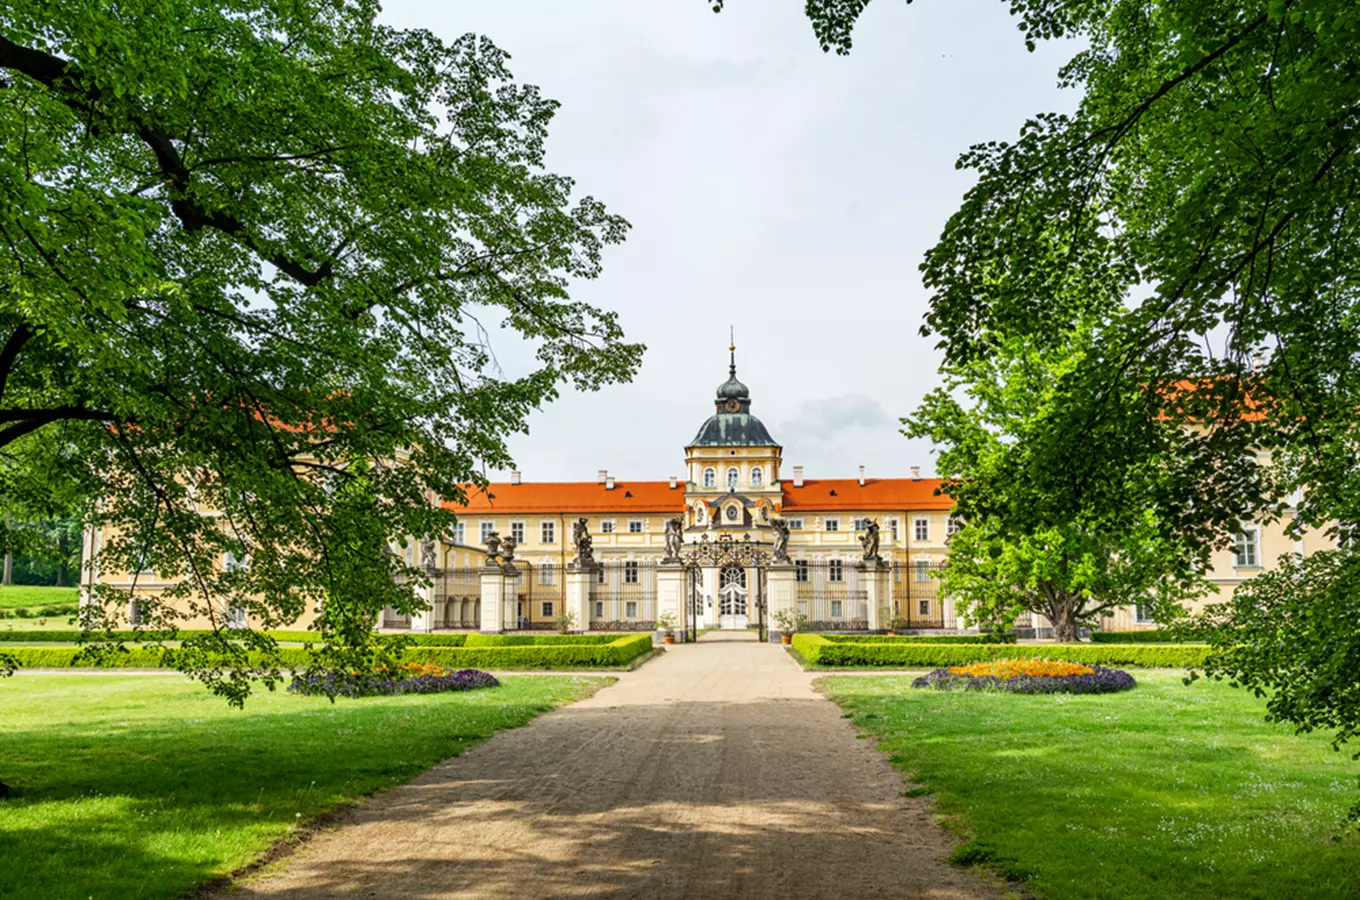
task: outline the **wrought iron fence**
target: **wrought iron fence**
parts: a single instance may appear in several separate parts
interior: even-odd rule
[[[590,593],[590,629],[606,631],[651,630],[654,626],[656,617],[656,563],[651,561],[609,560],[600,564],[596,571]]]
[[[564,586],[565,570],[561,565],[554,563],[531,564],[518,562],[505,572],[502,617],[503,628],[507,630],[552,630],[558,627],[557,617],[564,611]]]
[[[863,630],[868,628],[867,590],[861,582],[859,569],[853,561],[833,560],[795,560],[795,596],[799,612],[808,618],[807,629],[816,631],[839,630]]]
[[[894,619],[906,620],[905,628],[944,628],[944,611],[939,595],[939,580],[944,565],[926,560],[913,560],[909,562],[896,562],[892,564],[891,578],[892,614]]]

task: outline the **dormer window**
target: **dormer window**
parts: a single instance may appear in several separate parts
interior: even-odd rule
[[[739,472],[736,467],[732,467],[727,470],[726,483],[727,481],[727,488],[729,492],[737,492],[739,481]]]
[[[729,522],[735,522],[738,518],[740,514],[739,508],[734,504],[726,507],[725,515]]]

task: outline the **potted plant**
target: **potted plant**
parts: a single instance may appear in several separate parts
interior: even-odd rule
[[[664,643],[669,645],[674,643],[675,614],[670,611],[662,612],[657,618],[656,623],[656,628],[664,633]]]
[[[891,619],[888,628],[888,634],[894,636],[898,635],[903,631],[907,630],[910,626],[909,622],[905,617],[898,616]]]
[[[806,627],[808,620],[806,616],[791,608],[785,608],[775,612],[772,617],[781,632],[781,644],[790,644],[794,633]]]

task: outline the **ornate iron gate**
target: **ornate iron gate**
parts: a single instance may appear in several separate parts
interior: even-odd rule
[[[769,544],[751,540],[749,534],[739,541],[730,534],[722,534],[712,540],[706,533],[700,539],[681,547],[680,558],[686,569],[686,623],[687,639],[697,639],[699,613],[705,601],[701,588],[702,570],[710,567],[721,571],[734,567],[741,569],[745,574],[745,599],[748,621],[753,619],[762,642],[768,639],[766,587],[766,570],[770,560]]]

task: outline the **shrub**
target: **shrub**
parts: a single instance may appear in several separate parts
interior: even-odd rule
[[[1209,647],[1186,645],[1171,646],[1125,645],[1030,645],[1018,646],[994,644],[908,643],[899,638],[884,638],[874,642],[852,641],[834,641],[822,635],[800,634],[793,637],[793,648],[811,664],[826,666],[929,668],[955,666],[989,659],[1035,657],[1049,659],[1062,659],[1092,665],[1117,665],[1150,668],[1192,668],[1202,666],[1209,651]]]
[[[334,674],[297,677],[289,685],[290,692],[306,695],[357,697],[406,694],[424,694],[471,690],[499,686],[500,682],[488,673],[472,669],[454,671],[441,669],[436,672],[424,672],[415,675],[401,676],[372,675],[344,676]]]
[[[1051,694],[1055,693],[1088,694],[1109,693],[1132,689],[1137,683],[1127,672],[1097,666],[1091,667],[1075,666],[1082,671],[1064,675],[1048,674],[971,674],[967,671],[974,666],[937,669],[912,681],[912,688],[944,690],[994,691],[1024,694]],[[1050,668],[1044,666],[1028,667],[1042,671]],[[1058,661],[1028,660],[1037,663]]]
[[[1186,633],[1178,629],[1158,629],[1145,631],[1125,632],[1110,632],[1094,631],[1091,635],[1092,643],[1115,644],[1176,644],[1199,640],[1197,636]]]
[[[547,646],[554,645],[581,645],[608,644],[624,636],[619,634],[583,634],[567,635],[543,633],[485,634],[475,633],[464,635],[465,641],[462,646],[469,647]]]
[[[826,639],[835,643],[918,643],[957,644],[989,644],[1016,643],[1016,635],[1012,632],[1000,633],[926,635],[834,634],[823,635]]]

